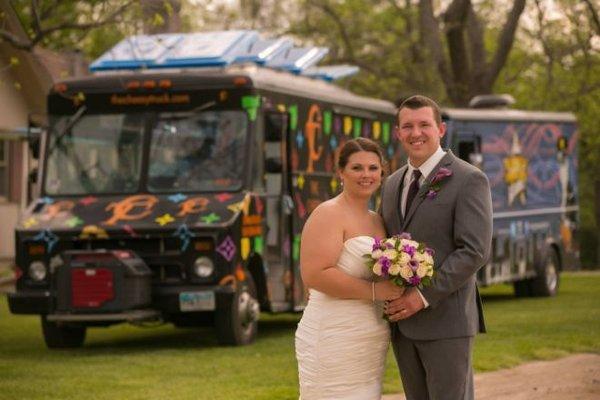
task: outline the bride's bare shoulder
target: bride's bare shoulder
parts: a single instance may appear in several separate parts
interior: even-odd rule
[[[343,215],[343,209],[339,202],[339,198],[335,197],[319,204],[312,212],[309,217],[309,219],[322,219],[333,218],[338,217]]]

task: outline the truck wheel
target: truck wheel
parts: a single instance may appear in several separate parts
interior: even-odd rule
[[[86,327],[80,326],[71,326],[59,324],[56,322],[48,321],[45,315],[41,315],[42,330],[45,342],[48,348],[74,348],[81,347],[85,339],[86,331]]]
[[[215,322],[217,334],[217,338],[220,344],[238,346],[252,343],[256,339],[260,309],[255,286],[250,274],[246,274],[246,280],[243,282],[238,282],[236,291],[233,296],[229,296],[222,306],[217,308],[215,318]]]
[[[555,250],[549,249],[543,264],[538,272],[538,275],[532,279],[531,284],[532,292],[533,296],[544,297],[554,296],[557,294],[559,285],[559,263],[558,256]]]
[[[514,292],[516,297],[528,297],[532,295],[531,283],[532,285],[531,279],[525,279],[513,282]]]

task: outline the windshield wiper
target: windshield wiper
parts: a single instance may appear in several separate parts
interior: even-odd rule
[[[47,154],[51,154],[52,152],[58,145],[62,140],[63,137],[72,130],[73,126],[78,122],[87,110],[87,107],[83,104],[68,120],[63,128],[58,134],[55,141],[52,144]]]

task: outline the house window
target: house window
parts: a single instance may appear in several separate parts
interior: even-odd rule
[[[8,167],[9,164],[8,159],[8,142],[6,141],[0,140],[0,200],[7,199],[8,197],[8,178],[9,174]]]

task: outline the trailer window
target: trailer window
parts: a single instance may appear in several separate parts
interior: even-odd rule
[[[148,173],[148,188],[154,192],[205,191],[236,190],[241,187],[245,168],[245,147],[247,132],[247,118],[245,113],[240,111],[208,111],[199,113],[161,113],[152,129],[152,134]]]
[[[69,194],[112,193],[131,193],[137,191],[139,185],[142,155],[143,125],[144,119],[141,114],[92,114],[81,116],[75,123],[69,122],[71,117],[65,116],[53,118],[48,151],[47,171],[45,181],[45,192],[50,195]]]

